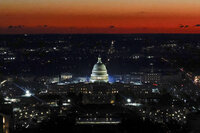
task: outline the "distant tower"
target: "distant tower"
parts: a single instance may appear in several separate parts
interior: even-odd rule
[[[91,79],[90,77],[90,82],[94,83],[95,82],[108,82],[108,76],[106,67],[102,62],[100,57],[98,57],[98,61],[94,66],[92,70]]]
[[[150,62],[151,69],[151,73],[155,72],[154,71],[153,66],[155,64],[151,63]]]
[[[108,51],[108,55],[109,55],[113,54],[115,50],[114,45],[115,40],[114,42],[112,39],[111,44],[111,45]]]
[[[107,55],[107,61],[109,62],[112,57],[113,53],[115,52],[115,48],[114,45],[115,41],[112,40],[111,43],[110,48],[109,48],[107,53],[108,57]]]

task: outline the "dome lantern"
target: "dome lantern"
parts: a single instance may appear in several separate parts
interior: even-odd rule
[[[96,63],[102,63],[101,59],[102,58],[98,57],[98,62]]]

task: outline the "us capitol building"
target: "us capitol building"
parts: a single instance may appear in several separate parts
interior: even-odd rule
[[[90,77],[90,82],[94,83],[95,82],[108,82],[108,76],[106,67],[102,62],[100,57],[98,57],[98,61],[94,66],[92,70],[91,79]]]

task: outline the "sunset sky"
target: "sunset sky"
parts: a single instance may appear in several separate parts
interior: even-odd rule
[[[13,34],[18,33],[200,33],[200,0],[0,0],[0,34],[9,33]]]

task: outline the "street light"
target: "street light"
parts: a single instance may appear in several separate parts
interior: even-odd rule
[[[130,103],[131,101],[130,97],[129,99],[128,97],[127,102]]]

